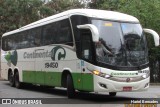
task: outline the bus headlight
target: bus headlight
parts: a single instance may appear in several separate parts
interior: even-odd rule
[[[105,77],[106,78],[110,78],[111,76],[106,74]]]
[[[110,78],[111,76],[105,73],[103,73],[97,70],[93,70],[95,71],[92,71],[92,73],[101,77],[106,78]]]
[[[95,70],[94,69],[93,74],[98,75],[100,75],[100,71]]]

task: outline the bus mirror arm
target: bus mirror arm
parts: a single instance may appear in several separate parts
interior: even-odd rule
[[[155,45],[155,46],[159,46],[160,45],[159,41],[160,43],[160,39],[158,33],[151,29],[143,29],[145,33],[148,33],[152,35],[154,39]]]
[[[91,31],[92,35],[93,42],[99,42],[99,32],[96,26],[91,24],[86,24],[82,25],[77,25],[77,28],[80,29],[89,29]]]

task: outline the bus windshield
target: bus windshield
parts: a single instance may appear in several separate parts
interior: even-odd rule
[[[97,58],[96,58],[98,62],[114,66],[127,67],[137,67],[144,64],[148,63],[148,52],[147,48],[146,39],[143,33],[143,32],[142,28],[140,24],[132,23],[114,22],[102,20],[94,19],[92,20],[92,24],[93,24],[98,28],[100,36],[100,39],[98,43],[96,43],[96,54]]]

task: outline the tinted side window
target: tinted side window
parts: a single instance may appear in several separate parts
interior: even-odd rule
[[[71,15],[71,20],[74,34],[76,41],[79,41],[80,39],[80,32],[77,27],[77,25],[90,24],[91,23],[88,17],[84,16],[76,15],[72,16]]]
[[[76,48],[77,57],[80,58],[81,58],[80,49],[81,51],[81,46],[80,42],[81,38],[80,35],[80,31],[77,27],[77,25],[90,24],[91,23],[88,17],[84,16],[76,15],[72,16],[71,15],[71,20],[74,34],[75,38]]]
[[[50,24],[43,26],[43,31],[44,45],[55,44],[64,44],[73,46],[73,42],[71,30],[70,26],[69,19],[64,19],[66,20],[57,21],[59,22],[54,22],[51,24]]]
[[[8,49],[8,44],[7,39],[8,38],[4,37],[2,39],[2,49],[5,51],[9,50]]]
[[[13,35],[11,35],[7,37],[8,46],[8,50],[10,50],[14,48],[14,43],[13,45],[14,40],[13,39]]]
[[[29,36],[27,31],[24,31],[22,32],[17,35],[18,37],[14,39],[14,40],[18,38],[18,43],[17,41],[18,44],[18,48],[17,46],[18,49],[29,48],[30,46]],[[16,43],[14,43],[15,45],[16,47]],[[15,46],[14,48],[16,48]]]
[[[91,32],[90,30],[81,30],[81,56],[83,60],[84,58],[84,60],[92,62],[93,60],[93,53],[92,53],[93,51],[92,48],[93,50],[92,45],[92,41],[91,37],[92,39],[91,35],[92,37]]]
[[[26,31],[29,33],[27,33],[29,44],[29,46],[30,48],[35,46],[35,35],[31,33],[34,31],[31,30]]]
[[[71,30],[70,24],[68,19],[64,19],[66,20],[59,21],[60,27],[58,38],[59,43],[66,44],[72,46],[73,46],[73,40]]]
[[[31,40],[32,39],[34,38],[34,46],[41,46],[42,44],[42,43],[41,39],[42,41],[41,36],[41,27],[33,29],[30,31]],[[32,42],[33,42],[33,41],[32,40]],[[33,45],[33,44],[32,43],[32,45]]]
[[[22,46],[23,33],[22,35],[22,33],[19,33],[15,34],[16,39],[15,40],[16,44],[15,48],[18,49],[24,48]]]
[[[55,23],[54,21],[54,23],[46,25],[43,27],[43,35],[44,41],[44,45],[47,45],[56,43],[57,39],[56,36],[58,36],[57,32],[58,32],[59,29],[60,31],[59,26],[56,21]]]

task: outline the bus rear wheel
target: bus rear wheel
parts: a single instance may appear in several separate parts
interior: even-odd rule
[[[22,84],[19,80],[19,74],[20,73],[16,72],[14,78],[15,76],[15,87],[19,89],[22,87]]]
[[[72,78],[70,74],[68,74],[67,77],[67,94],[68,98],[74,98],[75,96],[75,91]]]
[[[9,72],[9,76],[8,79],[11,87],[14,87],[15,86],[15,82],[13,72],[11,72],[13,71]]]
[[[109,95],[112,96],[116,96],[116,92],[109,92]]]

